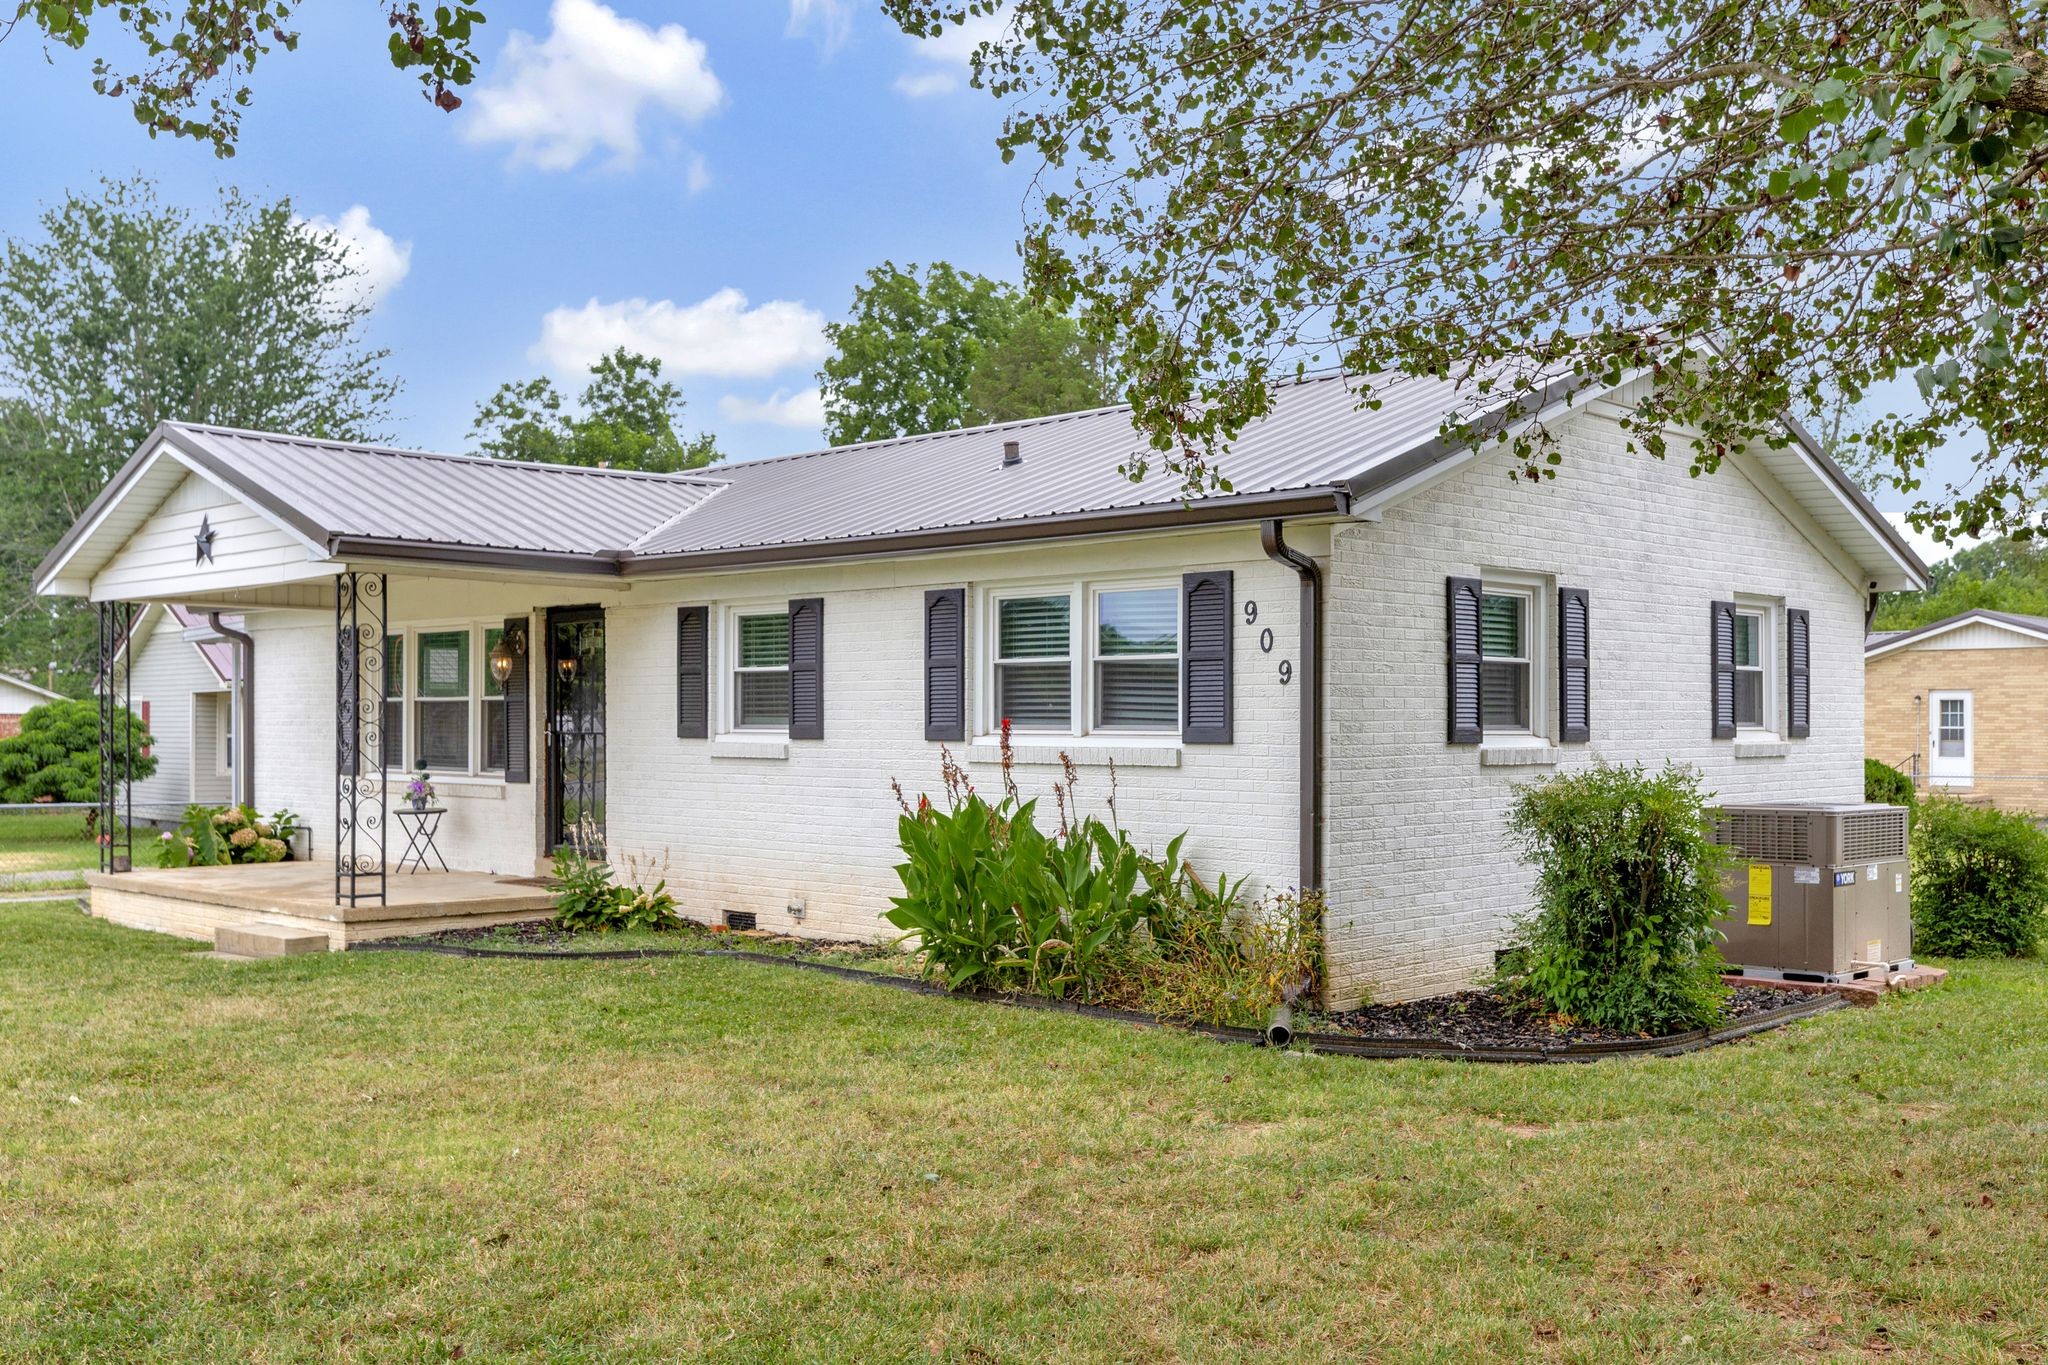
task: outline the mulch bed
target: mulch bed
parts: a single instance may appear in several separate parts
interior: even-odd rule
[[[1473,990],[1397,1004],[1370,1005],[1316,1019],[1315,1031],[1363,1037],[1429,1041],[1462,1048],[1520,1048],[1635,1041],[1640,1035],[1562,1024],[1549,1017],[1520,1008],[1492,991]],[[1731,1025],[1785,1006],[1797,998],[1781,990],[1751,986],[1735,987],[1730,1003],[1728,1021]]]

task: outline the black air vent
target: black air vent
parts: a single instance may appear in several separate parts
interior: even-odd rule
[[[725,916],[726,927],[736,931],[751,931],[757,928],[757,916],[755,912],[726,911]]]
[[[1009,440],[1002,443],[1002,467],[1007,468],[1018,466],[1022,463],[1022,458],[1020,443],[1015,440]]]

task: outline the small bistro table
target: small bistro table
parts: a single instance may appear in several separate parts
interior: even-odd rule
[[[430,855],[444,873],[449,870],[434,843],[435,834],[447,808],[440,806],[415,807],[408,804],[394,808],[394,813],[407,835],[407,846],[397,863],[397,870],[417,872],[425,869]]]

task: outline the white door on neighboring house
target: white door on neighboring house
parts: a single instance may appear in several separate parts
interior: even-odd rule
[[[1967,692],[1935,692],[1930,695],[1929,779],[1935,784],[1954,785],[1970,785],[1973,774],[1974,722],[1972,695]]]

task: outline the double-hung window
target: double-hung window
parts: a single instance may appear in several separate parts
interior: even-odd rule
[[[1481,639],[1480,692],[1482,729],[1487,733],[1528,733],[1532,731],[1534,680],[1532,642],[1534,635],[1534,594],[1526,590],[1488,585],[1483,590],[1480,603],[1480,635]]]
[[[1095,596],[1094,727],[1100,729],[1135,730],[1175,730],[1179,729],[1180,623],[1180,591],[1165,587],[1099,591]]]
[[[479,670],[482,687],[481,715],[483,760],[481,766],[484,771],[502,773],[506,767],[505,701],[503,687],[488,663],[503,636],[503,627],[491,627],[484,630],[482,658],[486,663]]]
[[[1069,732],[1073,729],[1071,594],[1052,593],[997,598],[994,672],[995,721],[1007,720],[1016,730]]]
[[[1772,657],[1771,619],[1768,612],[1760,608],[1738,607],[1734,617],[1734,646],[1733,651],[1735,718],[1738,729],[1770,729],[1770,705],[1769,664]]]
[[[415,677],[416,763],[431,770],[467,772],[470,765],[471,698],[470,693],[470,631],[462,629],[424,632],[414,637],[416,660]]]
[[[787,608],[779,611],[735,614],[734,625],[733,727],[738,730],[787,731],[791,714],[790,661],[790,618]]]
[[[387,634],[384,667],[383,731],[381,739],[381,761],[384,768],[395,771],[405,768],[405,699],[404,636]]]
[[[1068,589],[996,593],[989,600],[987,722],[993,730],[1007,721],[1014,732],[1050,734],[1111,733],[1179,733],[1181,716],[1182,608],[1179,586],[1078,584]]]

